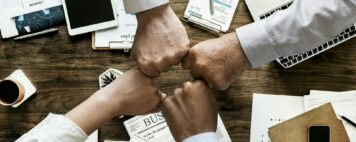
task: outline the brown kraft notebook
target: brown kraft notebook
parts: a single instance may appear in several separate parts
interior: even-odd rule
[[[286,121],[282,123],[276,125],[269,128],[269,135],[272,142],[308,142],[308,129],[310,125],[326,125],[330,127],[330,142],[350,142],[346,131],[341,120],[337,119],[336,115],[332,106],[330,103],[324,105],[304,113]]]

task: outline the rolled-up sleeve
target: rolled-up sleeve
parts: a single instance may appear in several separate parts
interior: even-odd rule
[[[276,59],[282,56],[286,56],[301,53],[324,43],[331,39],[356,22],[356,0],[295,0],[293,4],[288,9],[279,11],[266,19],[235,29],[241,45],[246,55],[253,67],[257,67]]]
[[[87,138],[88,137],[84,131],[77,125],[71,120],[63,116],[64,115],[49,114],[45,119],[32,129],[28,132],[15,141],[18,142],[34,142],[32,141],[41,142],[84,142]]]
[[[169,3],[169,0],[124,0],[124,4],[126,13],[136,13],[147,10],[151,9],[155,7],[157,7],[161,5]]]
[[[204,133],[201,133],[190,137],[182,141],[185,142],[219,142],[219,139],[216,133],[214,132],[208,132]]]

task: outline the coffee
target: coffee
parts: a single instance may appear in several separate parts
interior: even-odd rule
[[[18,98],[20,94],[19,92],[20,92],[19,88],[16,83],[10,80],[2,80],[4,81],[0,82],[0,100],[4,102],[4,103],[11,104],[15,102]]]

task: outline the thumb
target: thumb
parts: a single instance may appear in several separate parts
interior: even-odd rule
[[[182,63],[182,67],[185,69],[189,69],[190,68],[192,63],[191,64],[192,60],[191,62],[192,58],[190,52],[188,52],[188,53],[183,59]]]
[[[167,98],[167,94],[159,92],[159,93],[161,97],[160,103],[157,105],[157,107],[147,112],[148,114],[152,113],[156,113],[161,111],[161,109],[162,105],[161,105],[163,101]]]

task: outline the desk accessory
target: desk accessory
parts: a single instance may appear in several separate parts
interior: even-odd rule
[[[99,76],[99,88],[101,89],[108,85],[117,78],[123,74],[124,73],[116,69],[111,68],[107,70]]]
[[[35,33],[30,34],[22,36],[20,36],[13,39],[15,40],[20,40],[29,38],[41,35],[43,35],[49,33],[56,32],[59,30],[56,28],[53,28],[49,29]]]
[[[356,128],[356,123],[344,116],[340,115],[338,116],[348,123]]]
[[[93,50],[124,50],[124,52],[129,52],[132,46],[136,32],[137,27],[137,23],[136,16],[133,14],[126,14],[125,12],[124,5],[122,0],[114,0],[114,4],[117,9],[118,16],[119,22],[119,26],[113,28],[102,30],[96,31],[92,33],[92,46]]]
[[[336,115],[332,106],[330,103],[324,105],[292,118],[274,126],[270,127],[268,132],[272,142],[307,142],[308,138],[308,127],[311,125],[328,125],[330,128],[330,142],[350,142],[349,138],[341,120],[337,119]]]
[[[13,108],[15,108],[22,104],[25,101],[36,92],[36,89],[27,77],[20,68],[7,77],[6,80],[14,80],[22,84],[24,89],[24,94],[23,99],[19,102],[15,104],[12,105]]]
[[[24,94],[24,89],[23,85],[19,82],[15,80],[0,80],[0,104],[6,106],[10,106],[18,103],[23,100]]]
[[[226,32],[228,31],[239,1],[240,0],[211,0],[207,1],[195,0],[189,0],[189,2],[186,9],[182,20],[189,23],[193,24],[193,25],[213,33],[215,34],[219,34],[222,32]]]

